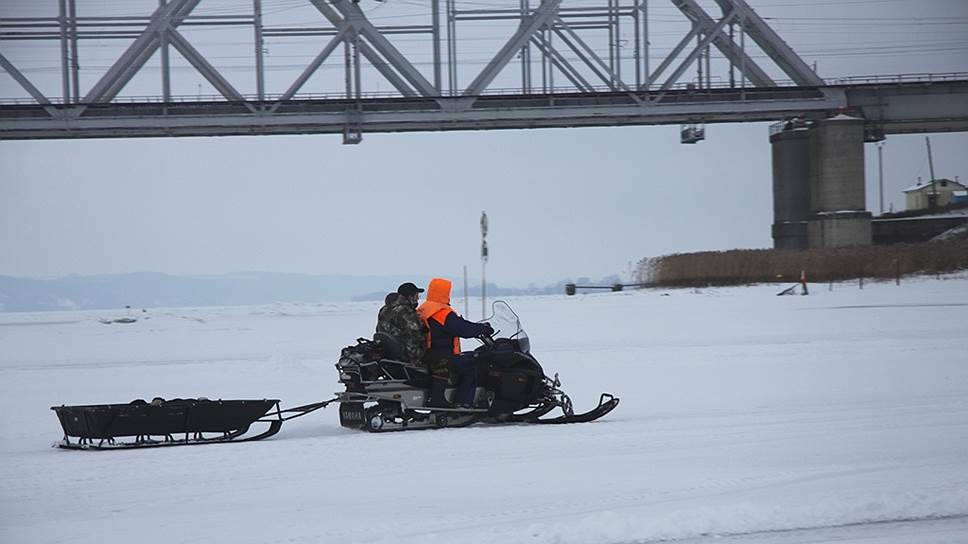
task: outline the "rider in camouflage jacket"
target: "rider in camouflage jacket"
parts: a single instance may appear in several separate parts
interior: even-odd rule
[[[416,311],[417,304],[419,299],[419,292],[424,291],[411,284],[405,283],[397,290],[401,294],[380,310],[376,331],[391,335],[399,342],[405,359],[412,363],[419,363],[425,352],[428,335],[427,327]]]

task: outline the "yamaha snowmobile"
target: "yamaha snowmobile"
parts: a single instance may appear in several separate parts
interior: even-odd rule
[[[345,391],[338,394],[340,424],[345,427],[373,432],[468,426],[475,423],[511,423],[560,424],[594,421],[612,411],[619,403],[619,399],[608,393],[601,394],[597,408],[575,415],[571,400],[560,388],[561,383],[557,374],[550,379],[530,351],[530,342],[517,316],[505,301],[495,301],[492,306],[492,316],[483,321],[492,324],[494,335],[478,337],[482,345],[474,350],[475,359],[482,368],[474,404],[470,407],[453,405],[456,384],[450,376],[434,375],[426,365],[402,362],[400,344],[390,335],[377,333],[372,340],[360,338],[355,345],[344,348],[336,368]],[[443,388],[443,403],[430,394]],[[559,408],[563,414],[557,417],[542,417]]]

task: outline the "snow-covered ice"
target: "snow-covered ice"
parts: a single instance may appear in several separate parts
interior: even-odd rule
[[[280,398],[287,407],[329,398],[338,388],[333,365],[341,347],[373,331],[376,303],[278,305],[253,307],[150,310],[138,323],[104,325],[98,319],[119,317],[108,312],[0,314],[0,543],[164,542],[301,543],[341,542],[621,544],[675,540],[687,543],[968,542],[968,276],[872,284],[813,285],[810,296],[775,297],[777,286],[648,291],[509,299],[531,336],[533,351],[549,373],[558,371],[579,412],[592,407],[605,390],[623,398],[621,406],[600,421],[584,425],[484,427],[370,435],[339,428],[335,406],[286,424],[276,438],[254,443],[104,452],[63,451],[49,446],[61,437],[52,405],[123,402],[151,397]]]

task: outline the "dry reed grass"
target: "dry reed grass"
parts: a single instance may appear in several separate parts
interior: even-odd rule
[[[776,250],[768,249],[715,251],[669,255],[641,260],[637,265],[638,282],[658,286],[678,286],[691,287],[711,285],[731,285],[770,282],[796,282],[803,270],[809,282],[839,281],[859,278],[890,279],[911,274],[938,274],[968,269],[968,238],[938,242],[830,249],[792,250]]]

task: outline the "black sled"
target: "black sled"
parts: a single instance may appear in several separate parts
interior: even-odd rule
[[[480,370],[478,387],[473,408],[452,406],[455,385],[448,376],[434,376],[426,366],[409,364],[399,360],[400,347],[393,337],[378,333],[373,340],[359,339],[356,345],[345,348],[336,367],[345,390],[338,395],[340,423],[344,427],[374,432],[467,426],[475,423],[498,424],[518,423],[535,424],[559,424],[591,422],[607,414],[619,404],[619,399],[607,393],[601,395],[598,406],[587,412],[575,415],[570,397],[560,389],[559,376],[548,377],[530,351],[530,344],[517,316],[503,300],[493,304],[493,315],[488,319],[495,331],[495,337],[481,337],[482,345],[474,351]],[[544,417],[556,409],[562,410],[558,417]]]
[[[150,402],[136,400],[126,404],[113,404],[53,407],[64,431],[64,439],[56,444],[59,448],[100,450],[157,447],[253,441],[276,435],[284,421],[309,413],[325,406],[329,401],[281,410],[277,399],[245,400],[173,399],[167,401],[157,398]]]

